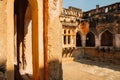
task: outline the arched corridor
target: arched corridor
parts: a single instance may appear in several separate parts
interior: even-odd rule
[[[32,0],[34,1],[28,0],[15,0],[14,3],[14,24],[15,22],[14,29],[15,27],[14,36],[15,40],[14,45],[15,43],[15,49],[17,49],[15,53],[16,64],[15,65],[15,80],[21,79],[24,78],[19,75],[22,75],[28,74],[32,78],[36,80],[38,79],[39,73],[39,59],[38,55],[39,57],[38,46],[38,37],[39,39],[38,34],[38,11],[37,0]],[[41,58],[42,60],[42,57]]]

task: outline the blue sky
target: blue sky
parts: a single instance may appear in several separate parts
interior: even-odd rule
[[[96,7],[96,5],[100,5],[101,6],[99,7],[104,6],[115,3],[116,2],[120,2],[120,0],[62,0],[63,4],[62,3],[63,8],[68,8],[68,6],[71,6],[79,8],[83,10],[84,11],[90,10],[91,9],[95,9]]]

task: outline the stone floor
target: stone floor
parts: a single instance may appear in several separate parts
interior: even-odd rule
[[[120,80],[120,65],[116,65],[108,63],[105,63],[93,61],[82,59],[78,61],[64,62],[63,62],[62,66],[63,64],[63,80]]]

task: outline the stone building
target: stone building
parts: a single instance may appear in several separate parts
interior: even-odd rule
[[[109,45],[110,46],[114,48],[115,49],[120,49],[119,44],[120,46],[120,43],[118,43],[119,41],[120,40],[115,38],[119,38],[120,33],[119,35],[120,21],[119,23],[120,19],[120,3],[114,3],[116,4],[112,4],[107,6],[99,7],[99,5],[96,5],[96,9],[91,10],[86,12],[84,12],[83,17],[83,18],[88,20],[90,24],[90,30],[93,34],[95,36],[95,40],[93,40],[97,43],[95,43],[96,45],[94,46],[99,47],[104,47],[105,49],[105,45],[107,49]]]
[[[83,14],[81,9],[75,8],[71,6],[67,9],[63,8],[60,16],[60,21],[62,25],[62,43],[63,51],[62,56],[64,57],[68,55],[64,55],[65,53],[69,55],[70,56],[72,56],[71,53],[75,48],[76,46],[76,30],[79,23],[77,22],[82,19],[82,16]]]
[[[120,23],[120,2],[119,2],[105,6],[99,7],[99,5],[96,5],[96,9],[93,9],[85,12],[81,12],[83,11],[79,9],[76,9],[80,11],[77,11],[77,13],[75,8],[68,7],[70,8],[68,9],[64,9],[63,7],[63,12],[62,12],[60,20],[62,24],[62,30],[63,28],[62,35],[63,33],[62,39],[63,43],[63,57],[64,59],[64,55],[69,56],[69,55],[73,57],[74,56],[76,52],[82,54],[83,57],[89,58],[93,60],[108,61],[108,62],[110,61],[115,63],[120,64],[119,60],[120,60]],[[76,13],[76,16],[72,15],[72,13]],[[80,14],[81,16],[77,15]]]

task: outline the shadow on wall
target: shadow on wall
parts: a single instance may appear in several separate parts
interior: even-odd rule
[[[48,69],[49,73],[48,71],[49,80],[63,80],[63,75],[62,66],[62,62],[61,62],[58,60],[53,60],[49,62],[48,65]]]
[[[72,56],[74,59],[74,61],[78,60],[84,57],[84,52],[83,48],[77,48],[72,52]]]
[[[17,65],[14,65],[14,74],[15,72],[14,76],[14,80],[23,80],[22,76],[20,75],[19,68]],[[10,73],[11,73],[11,71],[7,71]]]
[[[77,60],[83,57],[83,54],[84,52],[82,48],[77,48],[71,47],[73,48],[64,48],[62,51],[62,58],[74,58],[74,60]]]
[[[75,49],[74,47],[70,48],[64,48],[62,51],[62,57],[64,58],[68,57],[72,57],[72,54]]]
[[[0,80],[5,80],[5,76],[6,66],[6,60],[4,63],[0,64]]]

